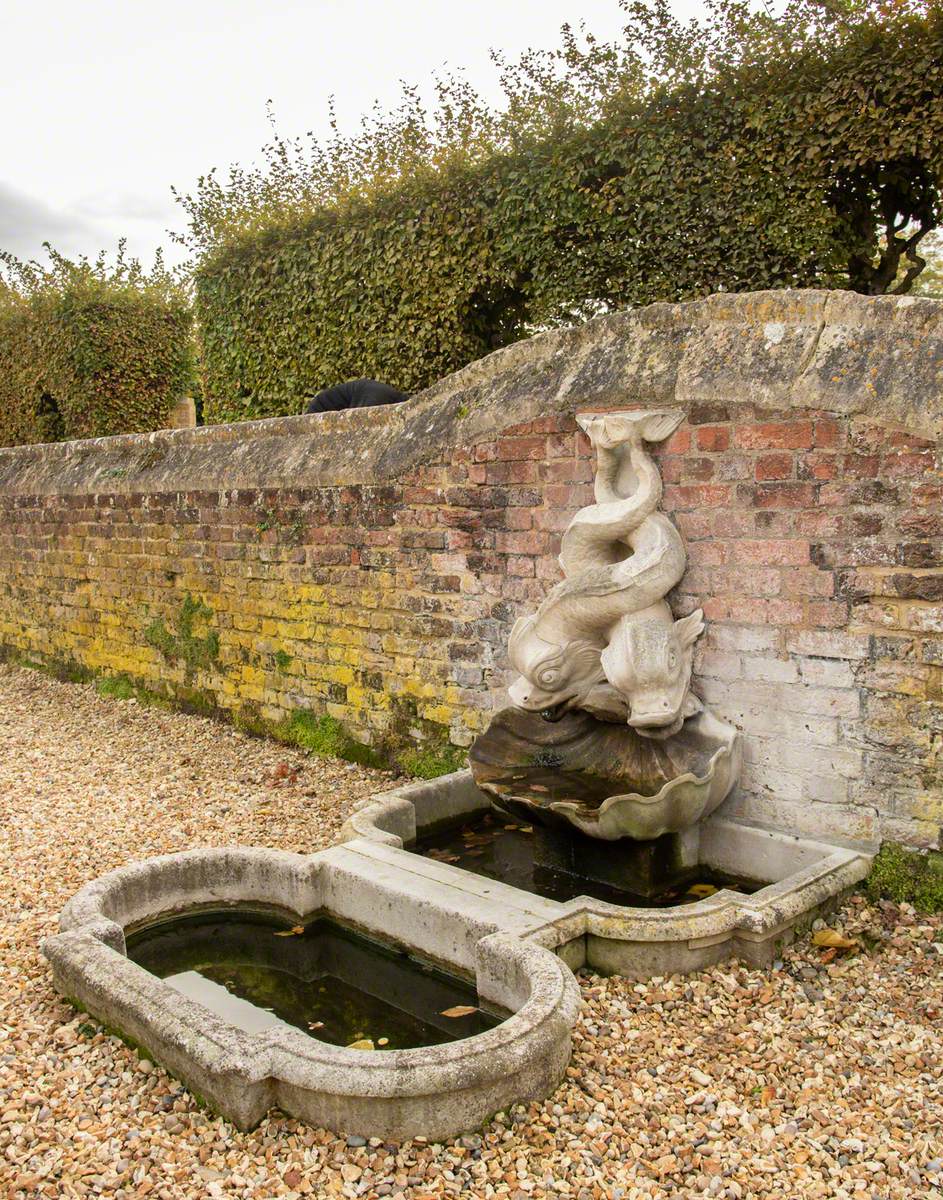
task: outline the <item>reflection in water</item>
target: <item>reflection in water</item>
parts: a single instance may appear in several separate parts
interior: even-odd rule
[[[664,907],[692,903],[722,888],[750,893],[765,885],[760,882],[736,879],[700,866],[694,876],[677,887],[667,888],[653,899],[586,876],[557,871],[535,862],[533,828],[527,824],[511,821],[495,810],[462,824],[446,827],[418,838],[411,848],[414,852],[559,902],[564,902],[584,895],[613,904],[638,907]]]
[[[128,957],[237,1027],[253,1034],[280,1025],[293,1026],[335,1046],[372,1041],[376,1049],[399,1049],[437,1044],[471,1036],[497,1024],[499,1019],[481,1011],[473,986],[417,962],[406,955],[368,941],[322,918],[294,934],[289,923],[272,914],[239,909],[180,917],[128,936]],[[461,1016],[447,1017],[441,1014],[458,1007],[471,1010]]]

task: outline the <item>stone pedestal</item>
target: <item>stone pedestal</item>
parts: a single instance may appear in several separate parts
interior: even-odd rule
[[[571,828],[554,828],[534,825],[534,861],[536,867],[578,879],[590,880],[649,899],[676,888],[695,876],[698,866],[699,827],[645,841],[629,839],[606,841],[587,836]]]

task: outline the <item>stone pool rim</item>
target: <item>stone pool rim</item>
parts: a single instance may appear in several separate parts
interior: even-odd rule
[[[325,1043],[300,1030],[279,1027],[253,1034],[244,1033],[127,957],[123,930],[193,911],[265,904],[303,918],[317,912],[344,921],[322,905],[297,903],[316,896],[318,877],[331,872],[330,849],[308,856],[273,850],[233,847],[179,852],[128,864],[90,882],[62,909],[59,932],[42,943],[58,991],[167,1068],[202,1099],[242,1128],[251,1128],[274,1106],[309,1122],[343,1132],[400,1139],[418,1135],[447,1138],[478,1127],[496,1111],[552,1091],[564,1073],[570,1052],[570,1033],[579,1005],[579,987],[564,963],[544,947],[495,931],[477,944],[479,994],[489,1001],[481,982],[507,976],[516,981],[517,996],[489,997],[495,1005],[513,1012],[490,1030],[460,1040],[402,1050],[355,1050]]]
[[[565,902],[545,901],[549,917],[543,925],[535,925],[528,936],[564,954],[571,966],[642,979],[665,974],[694,972],[733,954],[756,966],[768,966],[797,932],[866,877],[879,846],[869,843],[840,843],[796,835],[737,817],[724,817],[722,809],[689,830],[689,835],[729,846],[733,855],[756,854],[779,866],[780,876],[748,895],[723,888],[710,896],[679,906],[652,908],[622,906],[583,895]],[[341,838],[368,840],[405,856],[413,853],[406,848],[424,827],[489,808],[491,799],[478,788],[468,768],[431,780],[408,783],[362,800],[342,828]],[[733,859],[721,866],[728,874],[763,879],[755,858],[748,865]],[[469,876],[468,871],[443,862],[441,869]],[[792,861],[801,865],[783,870]]]

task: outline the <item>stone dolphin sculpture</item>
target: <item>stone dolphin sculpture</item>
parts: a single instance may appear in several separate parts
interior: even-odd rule
[[[701,704],[690,691],[692,644],[704,627],[700,610],[676,622],[663,598],[681,579],[687,562],[682,540],[670,520],[657,510],[663,492],[660,474],[644,444],[670,437],[684,417],[680,410],[654,410],[646,412],[591,414],[576,417],[596,449],[595,503],[578,511],[563,536],[559,560],[567,578],[553,588],[535,614],[516,621],[509,642],[509,659],[520,675],[509,691],[512,704],[554,720],[576,707],[604,720],[625,722],[648,736],[665,736],[678,730],[686,717],[700,711]]]

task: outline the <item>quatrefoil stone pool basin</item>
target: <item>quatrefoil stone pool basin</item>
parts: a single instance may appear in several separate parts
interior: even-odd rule
[[[137,862],[95,880],[76,895],[61,913],[60,933],[43,944],[57,990],[155,1058],[200,1097],[240,1127],[253,1127],[273,1106],[313,1124],[348,1133],[399,1139],[421,1134],[441,1139],[475,1128],[503,1107],[550,1093],[565,1073],[579,1000],[578,986],[566,965],[548,949],[481,924],[471,929],[442,907],[428,889],[407,893],[396,879],[342,845],[310,856],[258,849],[196,850]],[[300,922],[319,914],[403,947],[475,981],[481,1002],[511,1015],[487,1031],[456,1041],[392,1051],[362,1050],[332,1045],[284,1024],[251,1035],[226,1021],[127,957],[125,932],[174,916],[221,910],[229,906],[265,908]]]

